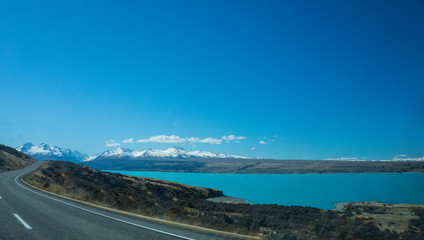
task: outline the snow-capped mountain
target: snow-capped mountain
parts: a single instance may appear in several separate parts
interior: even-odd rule
[[[155,158],[173,158],[177,159],[200,158],[219,158],[223,159],[227,158],[232,159],[247,159],[247,157],[243,157],[234,155],[222,154],[204,151],[195,150],[193,151],[186,150],[182,148],[176,147],[172,147],[165,150],[155,149],[149,149],[141,151],[135,151],[130,149],[122,148],[118,148],[114,150],[108,150],[97,156],[86,159],[86,161],[100,160],[105,159],[132,159]]]
[[[81,162],[87,159],[89,156],[86,154],[81,153],[77,151],[63,148],[55,146],[50,146],[44,143],[38,145],[34,145],[30,142],[22,145],[15,149],[38,160],[58,160],[76,162]]]
[[[192,151],[177,147],[172,147],[164,150],[158,149],[150,149],[139,151],[123,148],[119,148],[106,151],[98,155],[90,156],[86,154],[78,152],[79,151],[49,145],[44,143],[38,145],[34,145],[30,142],[18,147],[15,149],[38,160],[58,160],[76,162],[78,163],[83,162],[87,162],[97,160],[112,159],[135,160],[167,158],[178,159],[201,158],[239,159],[247,159],[247,157],[209,152],[208,151],[192,150]]]

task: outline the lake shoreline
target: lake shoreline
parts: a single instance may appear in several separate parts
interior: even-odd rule
[[[366,201],[364,202],[342,202],[334,204],[335,205],[335,209],[332,210],[335,211],[344,211],[350,205],[360,205],[377,206],[382,207],[380,206],[386,207],[390,206],[391,207],[404,207],[411,208],[413,207],[424,208],[424,204],[418,204],[398,203],[388,203],[376,201]]]
[[[123,160],[109,159],[94,161],[89,161],[82,163],[95,169],[104,170],[135,171],[164,172],[208,173],[251,174],[292,174],[315,173],[319,174],[328,173],[391,173],[414,172],[424,172],[424,161],[345,161],[323,160],[285,160],[263,159],[200,159],[179,159],[165,158],[167,159],[157,158],[159,159],[139,160],[135,159],[129,160]]]
[[[247,200],[239,198],[228,196],[221,196],[223,197],[218,197],[210,198],[206,199],[206,200],[214,202],[226,203],[239,204],[250,204]]]
[[[238,199],[242,199],[252,204],[275,204],[287,206],[308,206],[328,210],[337,209],[337,203],[346,202],[351,203],[376,201],[394,204],[402,203],[411,204],[424,204],[424,186],[416,186],[416,182],[424,182],[424,173],[387,173],[335,174],[232,174],[210,173],[186,173],[123,171],[107,171],[120,173],[126,175],[156,178],[188,185],[222,190],[225,196],[230,196]],[[232,200],[222,198],[223,202]],[[241,203],[243,201],[235,201]]]

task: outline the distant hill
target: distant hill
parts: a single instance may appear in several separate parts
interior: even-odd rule
[[[0,144],[0,172],[11,171],[23,168],[35,162],[36,162],[36,160],[10,147]]]
[[[78,163],[83,161],[89,157],[87,154],[81,153],[75,150],[67,149],[55,146],[51,146],[47,144],[43,143],[38,145],[33,145],[30,141],[16,148],[17,150],[30,156],[38,160],[52,160],[67,161],[74,162]]]
[[[263,174],[316,173],[365,173],[382,172],[386,173],[395,172],[424,172],[424,161],[341,161],[319,160],[283,160],[261,159],[229,159],[207,158],[171,159],[170,158],[120,159],[115,159],[111,158],[84,162],[84,164],[97,169],[106,170],[135,171],[154,171],[177,172],[214,173],[259,173]]]

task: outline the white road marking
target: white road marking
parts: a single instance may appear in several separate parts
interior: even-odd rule
[[[14,214],[15,217],[28,229],[32,229],[31,226],[26,223],[18,214]]]
[[[1,199],[2,199],[1,195],[0,198]]]
[[[87,209],[74,205],[58,199],[49,196],[33,190],[26,187],[20,184],[17,179],[20,177],[22,182],[22,175],[15,177],[15,182],[21,187],[25,189],[34,193],[50,199],[64,204],[90,213],[110,219],[123,223],[131,225],[137,227],[163,234],[183,239],[190,240],[195,240],[195,239],[175,234],[160,230],[141,225],[127,221],[110,216],[103,214]],[[20,217],[15,215],[16,218]]]

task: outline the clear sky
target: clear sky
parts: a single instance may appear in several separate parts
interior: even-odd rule
[[[424,1],[245,1],[73,1],[0,1],[0,143],[15,147],[26,142],[45,143],[73,149],[92,154],[120,146],[138,150],[149,148],[164,149],[173,146],[247,156],[286,159],[324,159],[333,158],[392,159],[399,155],[418,158],[424,156]]]

